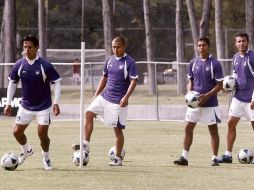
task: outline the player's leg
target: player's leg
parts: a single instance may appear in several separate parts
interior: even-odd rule
[[[219,166],[217,157],[218,153],[220,140],[218,131],[218,127],[217,124],[212,124],[214,125],[208,125],[208,127],[211,137],[211,146],[213,154],[211,166]]]
[[[37,117],[38,127],[37,131],[39,139],[40,139],[40,143],[42,150],[42,155],[43,159],[42,160],[43,166],[45,170],[50,170],[53,168],[52,165],[50,157],[49,146],[50,148],[50,139],[48,135],[49,126],[51,121],[50,118],[50,108],[45,110],[37,112],[36,117]]]
[[[31,146],[27,143],[27,138],[25,134],[25,131],[28,126],[31,122],[34,117],[34,115],[33,113],[29,111],[24,109],[25,108],[20,107],[17,114],[14,128],[13,129],[13,134],[17,141],[21,146],[22,151],[19,157],[19,163],[20,165],[24,163],[25,159],[33,154],[33,150]]]

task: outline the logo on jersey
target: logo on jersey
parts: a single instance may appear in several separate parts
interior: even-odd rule
[[[26,71],[24,70],[23,69],[22,74],[26,74]]]
[[[41,74],[40,73],[40,70],[36,70],[35,73],[37,75]]]
[[[124,67],[124,65],[119,65],[119,70],[122,70]]]
[[[208,71],[210,70],[210,67],[206,67],[205,70]]]

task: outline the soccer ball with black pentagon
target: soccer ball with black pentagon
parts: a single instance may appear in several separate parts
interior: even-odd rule
[[[199,100],[199,96],[200,94],[198,92],[194,91],[188,91],[186,95],[185,96],[186,103],[188,107],[193,108],[197,108],[198,106]]]
[[[252,162],[253,160],[253,154],[252,150],[251,150],[248,148],[243,148],[245,149],[241,149],[238,154],[238,159],[240,163],[244,164],[248,164]]]
[[[236,79],[234,77],[227,75],[229,76],[225,76],[223,82],[223,89],[229,91],[231,91],[235,89],[236,87]]]
[[[4,168],[6,170],[15,170],[18,166],[18,156],[13,153],[7,153],[3,155],[1,159],[1,164],[2,168]]]
[[[78,151],[74,151],[72,158],[72,161],[75,166],[79,166],[80,164],[80,156],[81,158],[80,150],[76,150]],[[87,152],[83,150],[83,166],[86,166],[88,163],[90,158],[88,153]]]
[[[113,161],[115,157],[115,151],[116,153],[115,148],[115,146],[114,146],[112,147],[111,147],[108,153],[110,160],[112,160]],[[123,160],[125,156],[125,151],[126,150],[122,149],[121,156],[121,160]]]

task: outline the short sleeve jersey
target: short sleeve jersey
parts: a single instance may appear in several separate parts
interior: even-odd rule
[[[219,61],[214,58],[210,55],[208,59],[204,60],[200,59],[199,57],[192,60],[190,62],[188,70],[188,78],[193,81],[193,90],[199,92],[200,94],[204,94],[210,91],[215,87],[218,82],[223,81],[223,73],[221,65]],[[214,95],[208,99],[202,107],[213,107],[218,106],[218,102],[217,95]]]
[[[23,58],[17,61],[11,70],[9,78],[12,82],[17,83],[21,80],[22,92],[22,97],[21,106],[28,110],[33,111],[40,111],[49,108],[52,104],[50,85],[50,81],[52,83],[57,80],[61,79],[59,75],[51,63],[50,63],[44,59],[39,57],[34,63],[30,65],[25,58]]]
[[[249,51],[248,50],[244,56],[243,56],[238,53],[234,55],[233,60],[233,73],[236,74],[237,78],[236,77],[237,82],[237,86],[236,91],[234,95],[235,98],[243,102],[247,103],[251,102],[253,92],[254,88],[254,77],[252,73],[253,73],[254,67],[254,52],[250,50]]]
[[[136,65],[134,60],[129,55],[125,54],[122,58],[118,59],[114,55],[108,58],[106,61],[104,68],[103,75],[107,78],[107,82],[106,87],[102,95],[106,100],[112,103],[119,104],[121,99],[123,98],[129,87],[131,79],[132,80],[138,79],[138,75]]]

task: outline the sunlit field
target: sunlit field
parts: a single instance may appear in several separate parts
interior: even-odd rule
[[[191,149],[189,161],[189,166],[185,167],[177,166],[173,165],[173,160],[178,158],[182,151],[182,141],[184,129],[184,122],[178,122],[135,121],[128,121],[128,126],[125,132],[125,146],[126,154],[122,167],[109,167],[108,149],[114,145],[114,135],[112,129],[104,126],[96,120],[91,143],[91,147],[90,160],[87,166],[81,169],[71,163],[72,154],[71,145],[79,141],[79,121],[53,121],[50,129],[51,147],[51,157],[54,167],[54,171],[44,171],[42,168],[42,162],[41,151],[37,134],[37,129],[34,122],[27,130],[28,141],[33,147],[36,152],[14,171],[6,171],[1,168],[0,173],[1,184],[0,189],[10,190],[15,189],[35,190],[44,189],[55,189],[68,190],[73,189],[116,190],[120,189],[129,190],[145,190],[192,189],[250,189],[254,188],[253,175],[254,169],[254,165],[248,165],[240,164],[237,159],[237,153],[240,148],[248,147],[254,149],[254,134],[249,123],[242,123],[238,127],[237,139],[235,144],[234,151],[233,164],[222,164],[218,167],[210,167],[211,154],[209,134],[206,126],[199,124],[195,131],[194,141]],[[0,154],[2,155],[7,152],[11,152],[20,153],[20,148],[12,135],[12,129],[13,119],[0,118]],[[221,139],[220,154],[225,151],[226,123],[220,125],[220,135]]]

